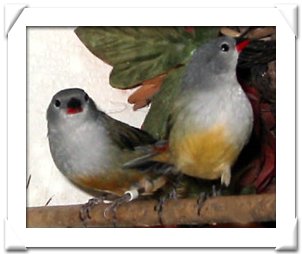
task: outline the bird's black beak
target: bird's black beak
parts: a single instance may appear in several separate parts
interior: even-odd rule
[[[82,104],[81,100],[80,100],[76,98],[71,98],[67,104],[67,114],[75,114],[83,111]]]

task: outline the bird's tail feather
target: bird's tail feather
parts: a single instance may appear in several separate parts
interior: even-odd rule
[[[130,161],[126,162],[123,166],[124,169],[136,169],[144,171],[147,170],[153,171],[157,173],[165,173],[169,172],[173,169],[173,165],[169,162],[169,158],[168,145],[167,141],[159,141],[153,145],[142,146],[136,147],[136,150],[141,152],[144,154],[143,155]]]

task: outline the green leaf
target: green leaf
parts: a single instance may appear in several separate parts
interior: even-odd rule
[[[215,37],[218,35],[218,27],[192,27],[188,28],[180,27],[79,27],[74,31],[80,39],[93,54],[114,67],[110,75],[110,83],[113,87],[122,89],[134,87],[146,80],[151,79],[163,73],[168,73],[160,92],[153,97],[151,108],[144,122],[144,128],[157,138],[164,138],[167,133],[167,125],[169,114],[181,84],[184,67],[190,58],[194,50],[206,41]]]
[[[170,114],[172,108],[176,97],[179,93],[182,81],[182,77],[184,72],[185,67],[180,67],[170,72],[165,79],[158,94],[153,97],[151,107],[147,115],[143,124],[143,129],[145,130],[158,139],[162,139],[166,138],[167,132],[167,127],[168,121]]]
[[[217,36],[219,32],[219,27],[194,27],[194,44],[198,47],[202,44],[213,38],[217,37]]]
[[[122,89],[134,87],[145,80],[150,79],[176,66],[186,62],[194,48],[194,44],[192,40],[192,36],[185,31],[183,27],[79,27],[74,31],[80,39],[92,53],[107,63],[114,66],[110,76],[110,83],[113,87]]]

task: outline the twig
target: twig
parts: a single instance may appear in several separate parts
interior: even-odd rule
[[[188,199],[170,200],[164,203],[161,218],[164,225],[175,225],[184,224],[189,225],[216,223],[246,223],[255,222],[274,221],[276,217],[276,194],[263,194],[261,195],[223,196],[210,198],[206,200],[200,211],[200,215],[197,214],[198,209],[197,200],[192,198]],[[100,204],[93,208],[90,213],[91,219],[84,225],[79,216],[82,205],[57,206],[37,207],[27,208],[27,227],[113,227],[113,219],[104,217],[104,211],[108,205],[104,204]],[[133,227],[156,226],[160,225],[160,220],[158,214],[154,208],[158,201],[152,200],[138,200],[122,205],[117,209],[116,218],[114,222],[117,227]]]
[[[31,179],[31,174],[30,174],[27,181],[26,185],[26,189],[28,189]]]

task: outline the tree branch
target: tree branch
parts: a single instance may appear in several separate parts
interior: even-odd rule
[[[177,225],[182,224],[191,225],[215,223],[243,223],[273,221],[276,219],[276,194],[263,194],[261,195],[220,196],[207,199],[200,210],[200,215],[197,214],[198,209],[197,200],[193,198],[187,199],[169,200],[164,203],[161,217],[163,225]],[[104,217],[104,212],[108,205],[104,204],[99,204],[93,208],[90,213],[91,219],[83,223],[79,216],[82,205],[78,205],[43,207],[35,207],[27,208],[27,227],[113,227],[112,213],[109,214],[111,218]],[[161,225],[158,213],[154,208],[157,203],[155,200],[137,200],[117,207],[115,225],[117,227],[133,227],[156,226]]]

